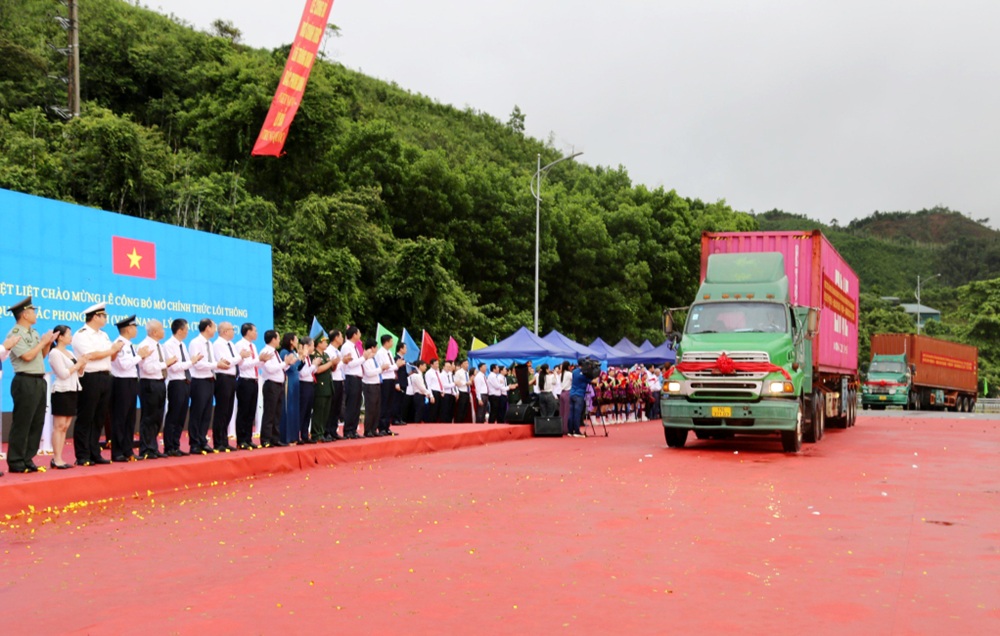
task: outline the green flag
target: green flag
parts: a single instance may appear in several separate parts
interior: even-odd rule
[[[394,345],[399,343],[399,338],[394,334],[384,327],[378,322],[376,333],[376,341],[380,347],[381,345],[381,339],[383,334],[386,334],[392,337]]]

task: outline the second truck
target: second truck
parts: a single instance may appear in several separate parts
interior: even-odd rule
[[[909,410],[948,409],[953,411],[970,412],[975,408],[978,385],[978,349],[974,346],[950,342],[922,335],[906,334],[874,334],[871,340],[871,362],[866,380],[862,388],[862,408],[880,410],[888,406],[897,405]]]

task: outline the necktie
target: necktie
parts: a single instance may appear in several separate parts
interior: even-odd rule
[[[250,346],[251,352],[256,363],[257,357],[257,356],[254,345],[251,342]],[[258,368],[255,363],[254,370],[254,378],[258,377]]]
[[[185,347],[183,341],[180,344],[180,353],[182,362],[186,362],[187,360],[185,353]],[[186,381],[190,381],[191,377],[190,370],[185,368],[184,375]]]
[[[161,347],[159,343],[157,343],[156,346],[157,351],[159,360],[162,364],[164,361],[164,359]],[[167,376],[167,370],[165,366],[161,371],[162,377],[164,380]]]
[[[130,343],[130,348],[133,359],[136,357],[136,353],[134,345]],[[139,371],[139,366],[137,363],[136,368],[136,372],[137,376],[135,377],[138,377]]]
[[[231,342],[227,341],[227,345],[229,349],[232,358],[235,360],[236,358]],[[234,362],[233,365],[236,370],[234,375],[238,376],[239,374],[238,366],[238,362]]]
[[[213,354],[213,348],[212,343],[206,340],[206,352],[209,363],[214,363]]]

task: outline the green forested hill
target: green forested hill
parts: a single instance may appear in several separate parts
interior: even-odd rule
[[[459,110],[362,75],[329,60],[316,64],[282,159],[249,157],[289,49],[266,51],[241,46],[233,30],[220,27],[218,36],[197,32],[166,17],[119,0],[90,0],[80,3],[83,115],[65,124],[43,109],[64,100],[64,87],[46,76],[62,73],[66,62],[45,45],[66,38],[51,16],[57,5],[48,0],[0,0],[0,186],[204,230],[273,244],[276,323],[283,328],[303,328],[315,313],[326,325],[382,323],[468,339],[503,334],[532,321],[535,201],[528,189],[538,152],[546,163],[559,158],[561,152],[523,134],[523,122],[515,116],[507,123],[475,110]],[[566,162],[546,176],[542,202],[541,324],[579,338],[657,337],[661,307],[684,302],[695,291],[700,231],[755,228],[754,220],[721,202],[707,203],[669,191],[632,186],[626,170]]]

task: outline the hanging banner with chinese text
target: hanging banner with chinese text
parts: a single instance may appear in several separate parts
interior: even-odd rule
[[[311,70],[319,49],[319,45],[326,28],[333,0],[306,0],[306,4],[297,34],[294,40],[276,92],[263,126],[251,154],[255,156],[280,156],[291,124],[301,102]]]

